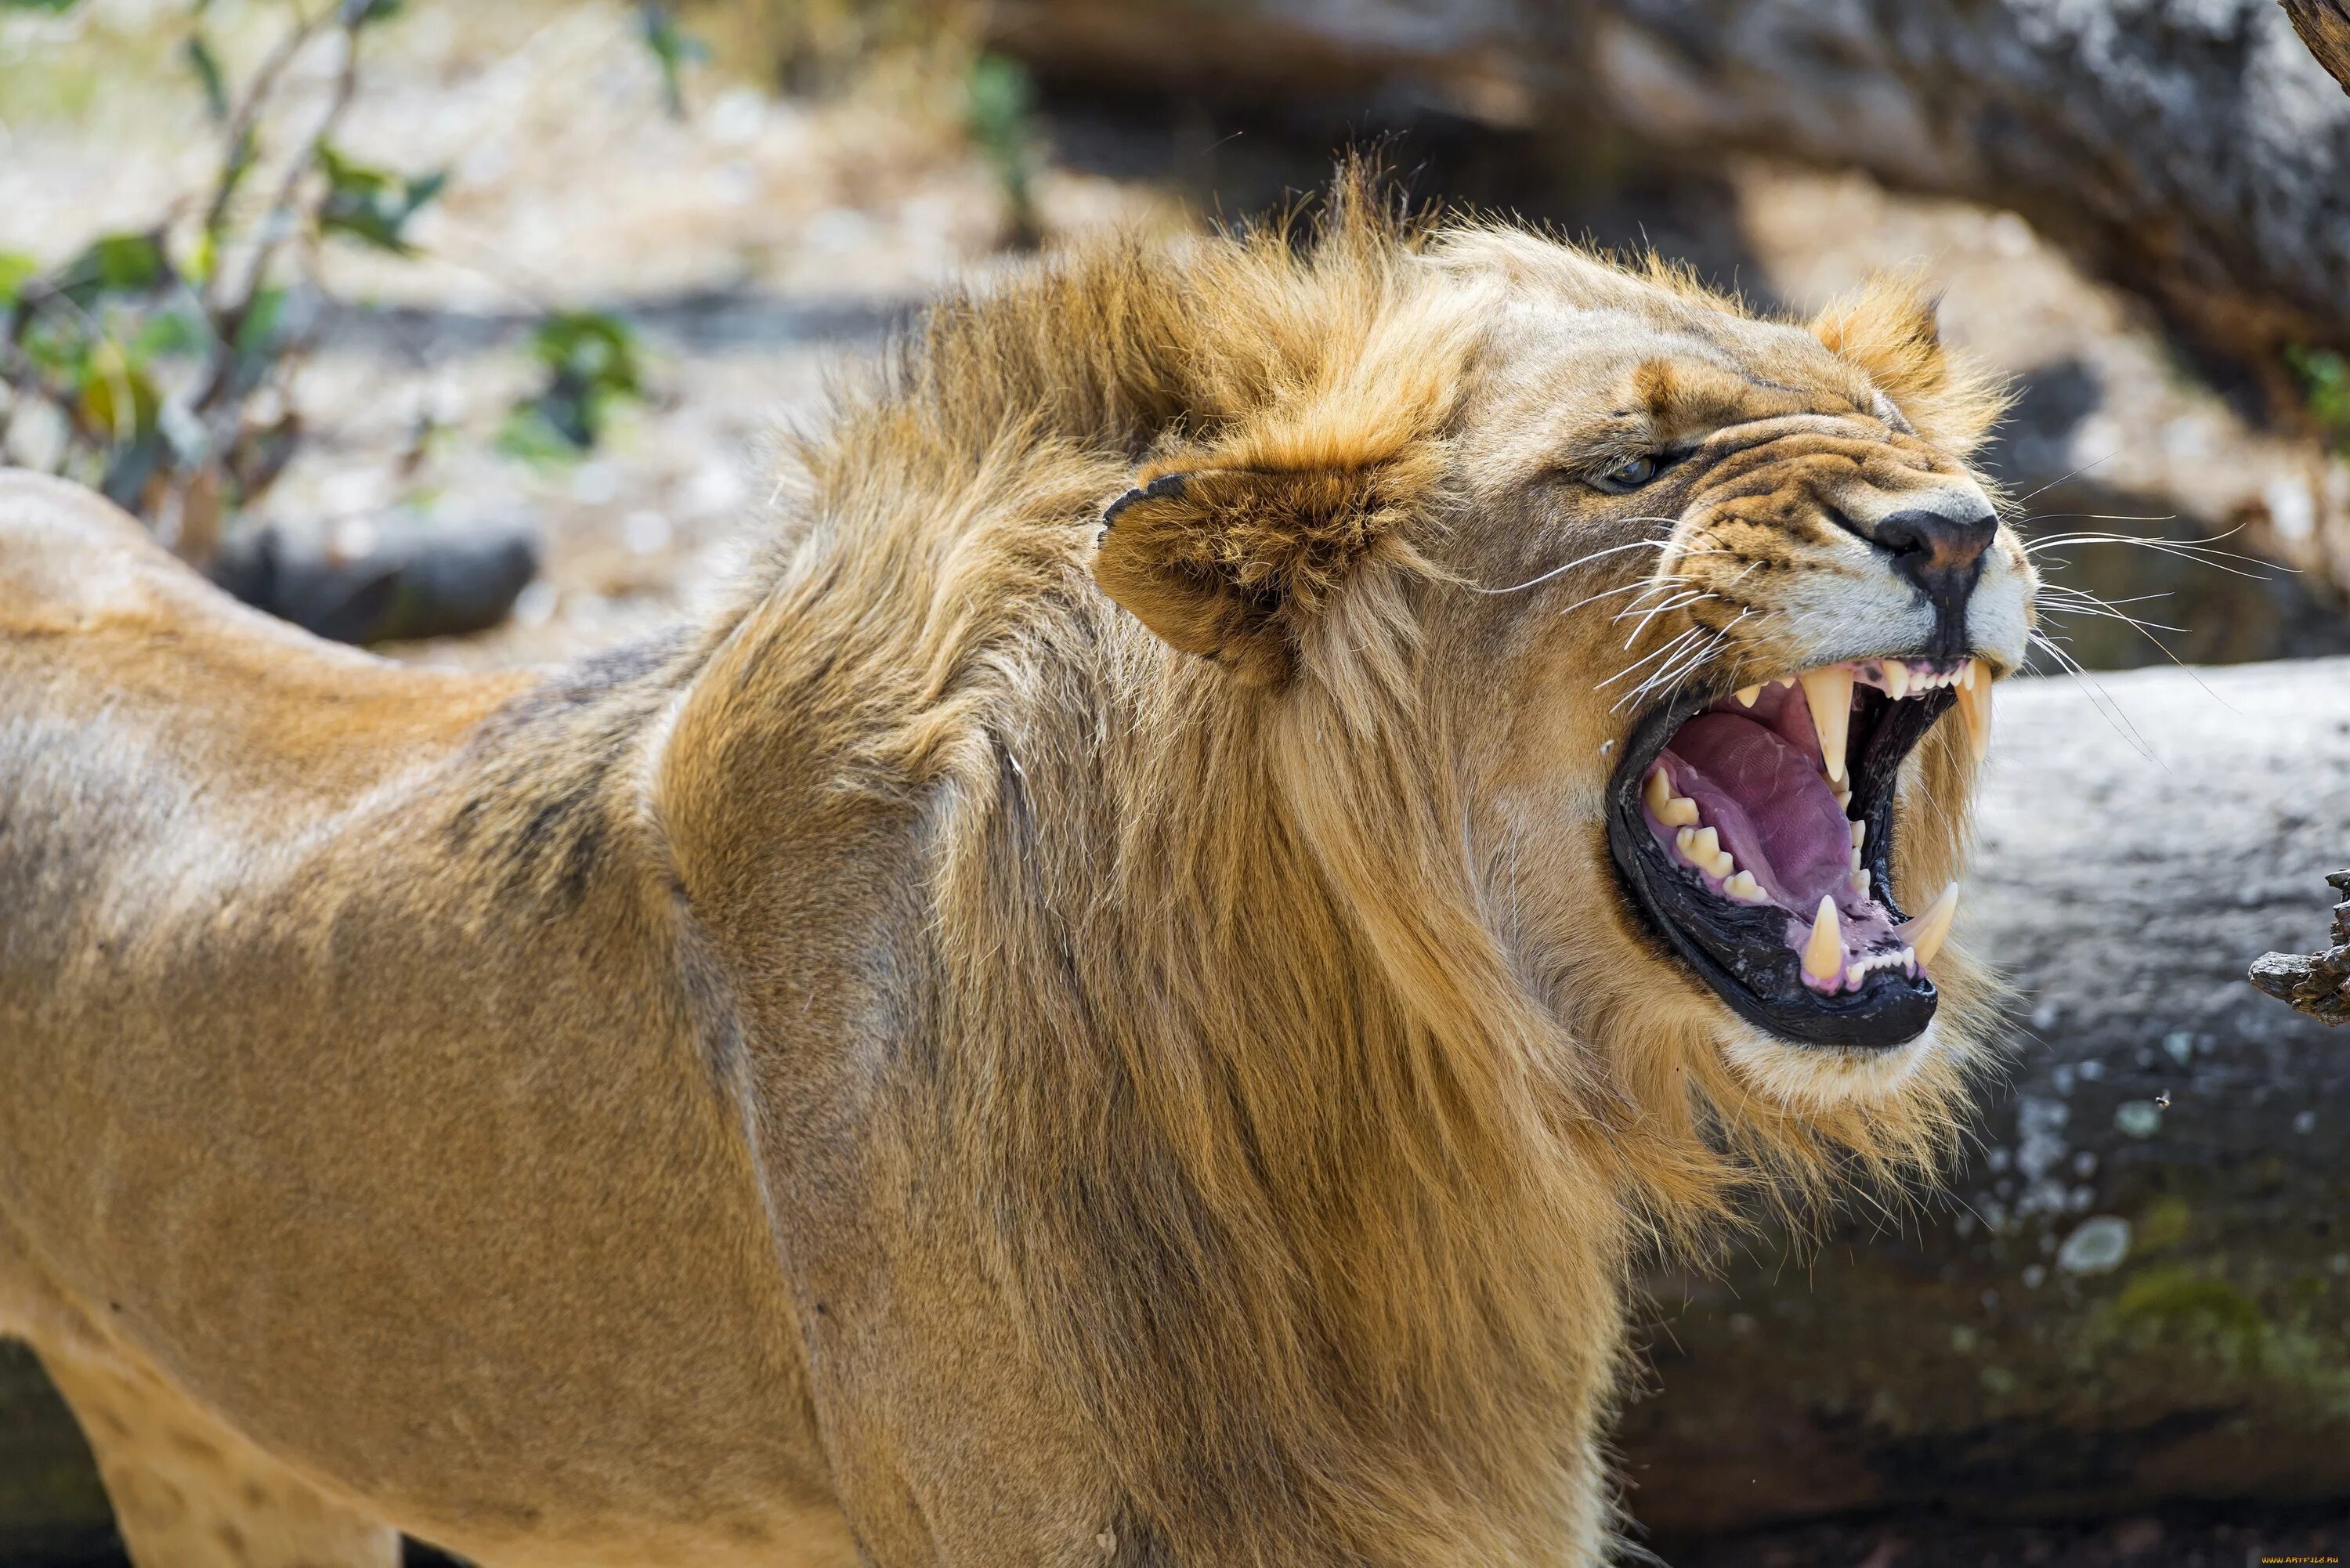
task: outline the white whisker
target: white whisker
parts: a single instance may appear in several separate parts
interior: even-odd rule
[[[1690,639],[1701,634],[1705,628],[1694,627],[1686,629],[1674,638],[1598,684],[1596,689],[1602,690],[1662,656],[1667,655]]]
[[[1636,613],[1641,618],[1624,645],[1627,652],[1656,616],[1688,605],[1717,598],[1716,595],[1701,590],[1696,590],[1641,609],[1637,607],[1628,607],[1611,618],[1617,622]]]
[[[2064,483],[2110,460],[2118,454],[2120,448],[2115,450],[2063,475],[2016,499],[2012,504],[2017,507],[2052,488]]]
[[[2031,640],[2046,649],[2074,679],[2087,690],[2092,703],[2111,726],[2143,756],[2168,771],[2167,766],[2148,746],[2108,693],[2090,677],[2083,666],[2048,637],[2035,632],[2031,634]]]
[[[1595,561],[1629,550],[1647,548],[1662,550],[1669,545],[1669,539],[1641,539],[1592,552],[1527,580],[1506,587],[1490,587],[1475,584],[1466,585],[1474,592],[1483,595],[1504,595],[1523,591]]]

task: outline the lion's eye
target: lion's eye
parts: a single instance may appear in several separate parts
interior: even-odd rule
[[[1643,454],[1627,460],[1594,477],[1591,482],[1596,488],[1611,494],[1623,494],[1638,489],[1650,482],[1664,465],[1654,454]]]

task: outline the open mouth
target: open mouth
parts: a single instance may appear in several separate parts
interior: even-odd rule
[[[1611,853],[1638,907],[1675,950],[1739,1013],[1780,1037],[1806,1044],[1886,1048],[1914,1039],[1930,1023],[1939,999],[1929,973],[1956,911],[1955,884],[1913,918],[1895,905],[1890,888],[1894,797],[1900,764],[1945,711],[1959,707],[1978,758],[1988,742],[1991,675],[1974,659],[1879,659],[1828,665],[1718,697],[1687,696],[1649,713],[1637,727],[1611,784],[1607,820]]]

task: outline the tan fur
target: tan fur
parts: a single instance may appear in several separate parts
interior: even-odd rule
[[[383,1520],[495,1565],[547,1563],[1590,1564],[1607,1553],[1611,1510],[1597,1443],[1619,1372],[1626,1271],[1657,1236],[1692,1237],[1756,1188],[1801,1192],[1855,1165],[1898,1182],[1944,1148],[1983,1033],[1984,984],[1953,950],[1934,1034],[1876,1057],[1762,1040],[1670,960],[1617,891],[1598,807],[1643,657],[1693,627],[1724,631],[1691,678],[1722,684],[1898,647],[1904,603],[1820,518],[1971,484],[1956,450],[1992,410],[1866,304],[1810,333],[1747,317],[1687,285],[1503,229],[1414,234],[1353,184],[1311,242],[1280,234],[1087,251],[932,311],[883,378],[798,441],[766,553],[725,605],[674,639],[544,676],[483,679],[401,670],[311,643],[221,601],[84,495],[31,477],[0,483],[0,1324],[36,1341],[96,1435],[112,1410],[283,1475],[317,1519]],[[1898,890],[1914,904],[1958,867],[1970,769],[1943,724],[1904,794]],[[1638,440],[1731,441],[1669,516],[1576,478]],[[146,1438],[100,1440],[125,1520],[154,1480],[203,1490]],[[1657,577],[1713,593],[1638,622],[1596,594]],[[380,1562],[366,1530],[311,1536],[310,1561]],[[2028,572],[2006,538],[1995,586],[2027,616]],[[132,1530],[145,1568],[182,1558]]]

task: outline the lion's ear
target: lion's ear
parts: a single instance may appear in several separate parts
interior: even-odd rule
[[[1977,447],[2005,410],[2007,399],[1996,380],[1944,346],[1938,325],[1939,296],[1914,275],[1880,278],[1857,294],[1830,305],[1810,324],[1813,333],[1826,348],[1863,369],[1920,435],[1961,455]]]
[[[1301,637],[1362,559],[1388,545],[1426,476],[1427,456],[1407,452],[1367,465],[1287,469],[1184,464],[1180,459],[1145,469],[1139,484],[1107,508],[1094,566],[1095,577],[1106,593],[1172,647],[1219,661],[1250,684],[1275,684],[1293,672]]]

